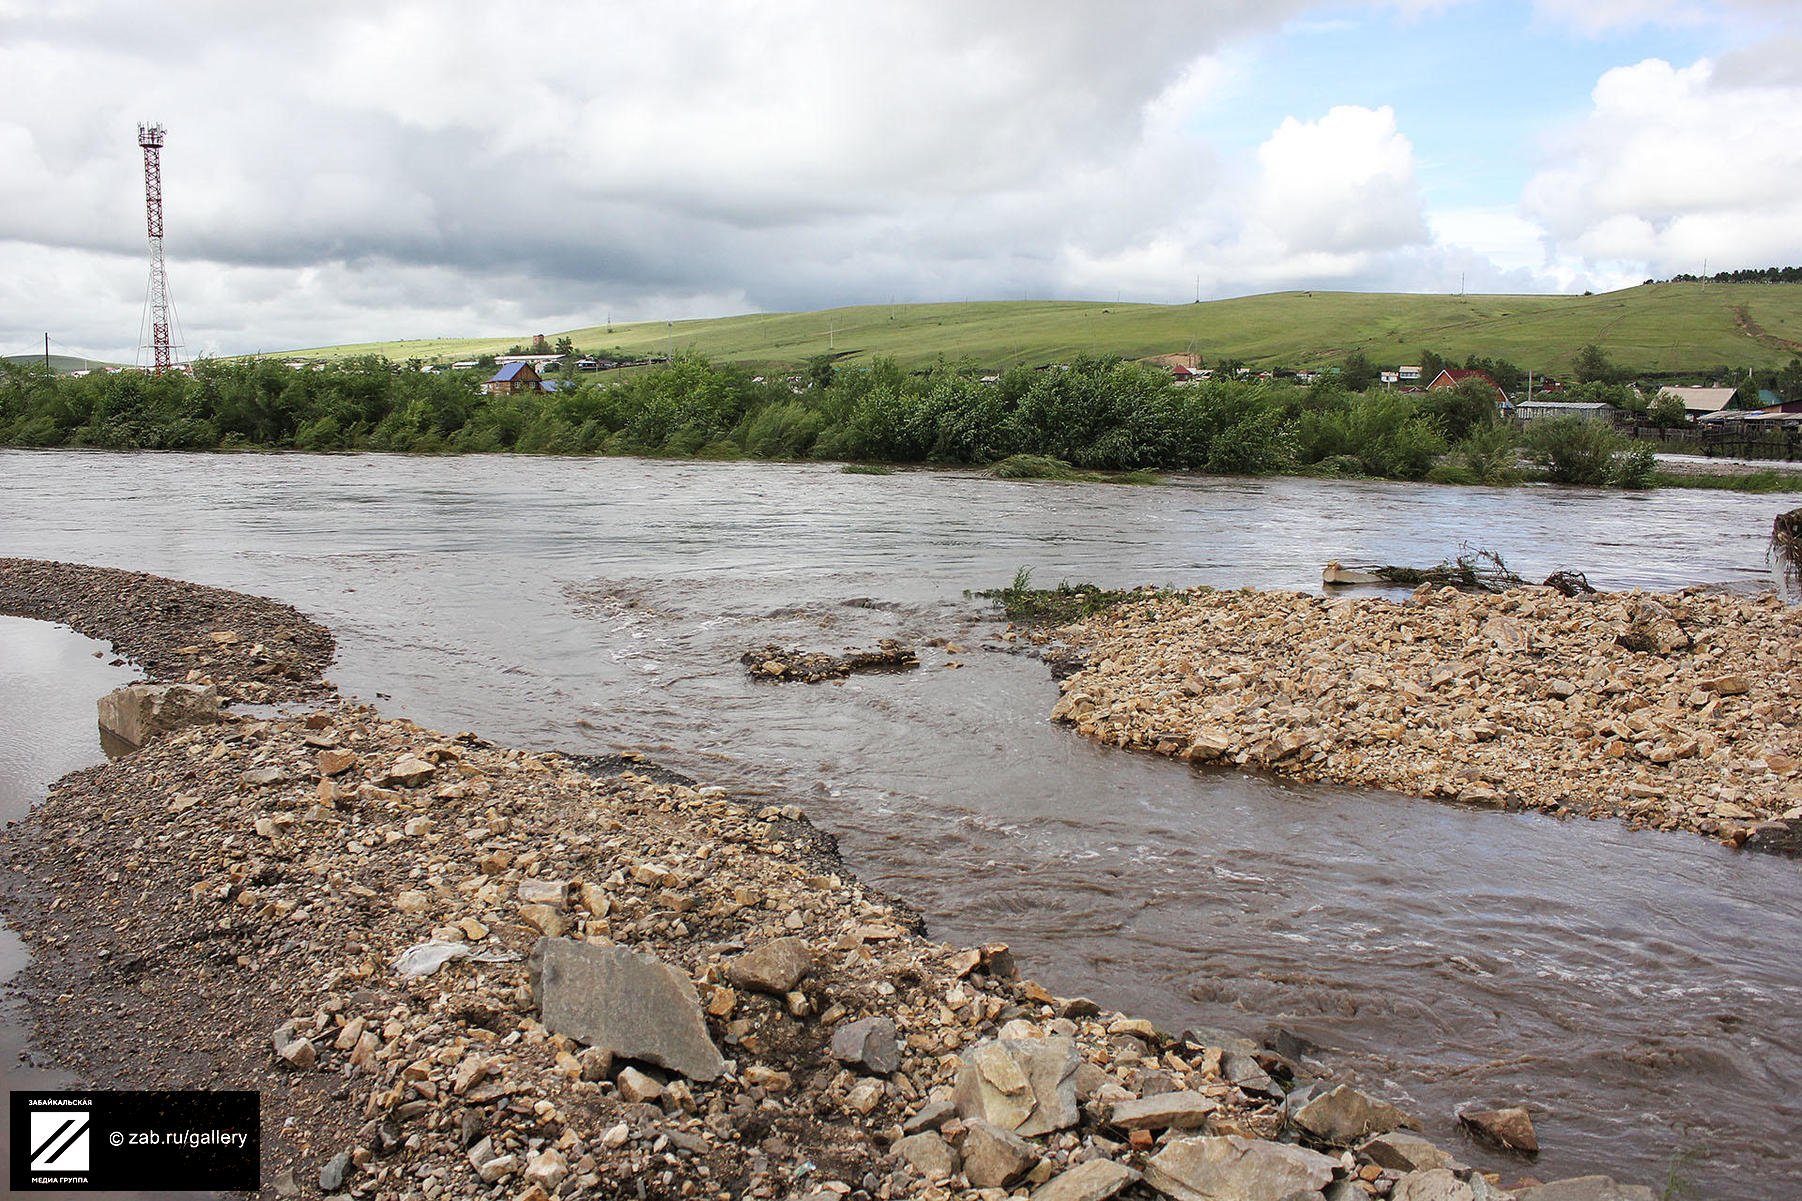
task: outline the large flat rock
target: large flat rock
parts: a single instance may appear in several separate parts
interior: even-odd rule
[[[217,723],[220,719],[218,692],[212,685],[138,683],[125,686],[103,695],[97,702],[99,725],[133,747],[142,747],[154,738],[183,727]]]
[[[724,1060],[709,1036],[695,987],[685,974],[651,956],[622,947],[601,947],[548,937],[539,939],[530,960],[532,990],[544,1025],[554,1033],[570,1037],[620,1057],[658,1065],[697,1081],[715,1080],[724,1070]]]
[[[1336,1160],[1299,1147],[1233,1135],[1189,1138],[1172,1142],[1146,1164],[1145,1182],[1174,1201],[1293,1201],[1317,1195],[1332,1181]]]

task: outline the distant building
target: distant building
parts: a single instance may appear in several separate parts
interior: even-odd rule
[[[1689,417],[1695,419],[1725,410],[1736,392],[1733,388],[1681,387],[1661,387],[1657,395],[1661,398],[1669,394],[1681,400]]]
[[[1422,375],[1422,368],[1417,365],[1401,365],[1396,372],[1398,382],[1405,383],[1418,383]]]
[[[1505,408],[1510,404],[1505,391],[1487,373],[1480,370],[1454,369],[1443,369],[1426,387],[1427,392],[1451,389],[1468,380],[1474,380],[1485,385],[1494,392],[1498,405]]]
[[[1514,406],[1514,419],[1523,424],[1540,419],[1560,417],[1575,417],[1614,424],[1620,411],[1603,402],[1528,401]]]
[[[1379,373],[1379,382],[1385,386],[1394,386],[1401,382],[1402,377],[1399,371],[1394,371],[1384,370]],[[1418,379],[1418,369],[1415,378]]]
[[[525,392],[537,392],[542,390],[542,380],[529,362],[512,362],[501,366],[482,386],[482,391],[488,395],[507,395]]]

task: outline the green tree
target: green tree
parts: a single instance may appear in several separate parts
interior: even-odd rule
[[[1662,391],[1649,407],[1647,413],[1648,419],[1652,425],[1663,428],[1676,428],[1688,424],[1687,411],[1682,400],[1676,395],[1667,391]]]
[[[1363,350],[1357,350],[1346,356],[1341,365],[1341,382],[1348,391],[1363,392],[1374,386],[1380,378],[1380,370]]]
[[[1422,410],[1435,424],[1448,442],[1455,443],[1463,441],[1476,429],[1493,423],[1498,415],[1498,401],[1494,390],[1481,380],[1466,378],[1452,388],[1428,392],[1422,399]]]
[[[1802,401],[1802,358],[1794,358],[1778,373],[1775,383],[1775,390],[1784,401]]]
[[[1625,377],[1623,372],[1612,362],[1600,346],[1592,343],[1585,346],[1578,352],[1575,362],[1575,374],[1578,383],[1597,383],[1608,384],[1622,382]]]

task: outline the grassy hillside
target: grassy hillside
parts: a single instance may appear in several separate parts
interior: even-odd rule
[[[74,356],[51,354],[49,360],[52,371],[60,374],[83,369],[100,369],[104,367],[116,365],[103,360],[85,359]],[[4,355],[4,361],[32,366],[44,364],[44,356],[40,354]]]
[[[1504,358],[1539,371],[1565,372],[1580,348],[1595,342],[1618,364],[1644,371],[1705,371],[1719,365],[1775,367],[1802,353],[1802,285],[1655,284],[1597,296],[1456,296],[1314,292],[1291,292],[1175,306],[1073,302],[1005,302],[885,305],[687,321],[620,324],[564,331],[580,349],[645,353],[693,349],[717,361],[789,366],[828,352],[850,361],[887,354],[910,366],[966,357],[991,367],[1058,362],[1084,352],[1138,358],[1195,350],[1207,361],[1231,357],[1262,366],[1308,367],[1329,364],[1355,349],[1382,364],[1410,361],[1426,348],[1460,360],[1468,354]],[[364,353],[439,361],[504,351],[527,335],[373,343],[298,351],[299,356],[334,359]]]

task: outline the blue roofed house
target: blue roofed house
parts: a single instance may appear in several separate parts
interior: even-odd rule
[[[531,364],[523,362],[512,362],[502,365],[482,386],[483,393],[490,395],[507,395],[525,392],[543,391],[541,378]]]

